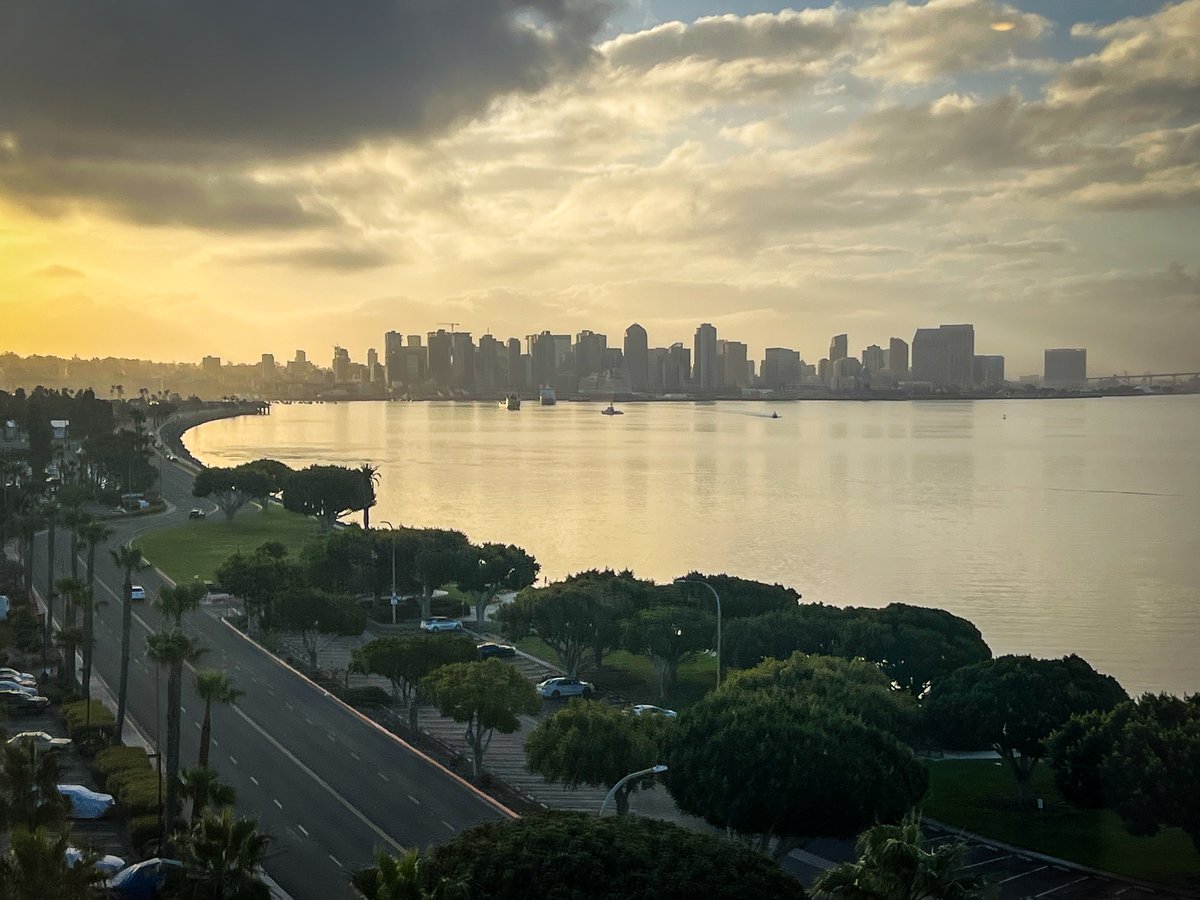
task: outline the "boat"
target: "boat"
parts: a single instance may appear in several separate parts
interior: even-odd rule
[[[780,418],[780,417],[777,412],[773,411],[771,415],[771,419],[776,419]]]
[[[615,409],[614,405],[610,402],[609,406],[601,411],[603,415],[614,416],[619,415],[623,415],[622,411]]]
[[[557,400],[556,393],[553,387],[549,385],[542,385],[539,390],[540,402],[542,406],[551,406],[556,405]]]
[[[521,401],[519,396],[514,392],[506,394],[503,400],[499,401],[499,406],[511,411],[515,411],[520,409]]]

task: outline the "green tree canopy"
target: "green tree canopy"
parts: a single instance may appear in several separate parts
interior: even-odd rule
[[[641,610],[625,623],[622,645],[631,652],[644,654],[649,657],[658,682],[659,697],[663,698],[675,684],[680,666],[715,645],[715,616],[689,606],[664,606]]]
[[[270,483],[267,476],[251,462],[235,467],[212,467],[203,469],[197,474],[193,486],[193,496],[211,499],[225,515],[227,521],[232,521],[236,513],[251,499],[265,496],[269,493]]]
[[[525,741],[525,753],[529,770],[574,789],[582,785],[609,788],[630,773],[648,768],[663,761],[667,734],[674,721],[658,716],[638,716],[605,704],[574,699],[564,708],[548,718],[541,720]],[[628,781],[616,794],[617,813],[627,812],[629,796],[640,788],[653,786],[653,777]]]
[[[72,842],[66,832],[55,834],[41,827],[31,831],[19,827],[12,832],[10,849],[0,861],[0,895],[7,900],[89,900],[100,897],[104,878],[95,865],[97,854],[89,852],[74,864],[68,863],[66,853]]]
[[[486,896],[491,900],[529,900],[534,897],[561,900],[625,900],[629,898],[654,898],[658,900],[745,900],[751,898],[798,900],[806,895],[799,882],[763,856],[715,836],[699,833],[661,820],[637,817],[598,817],[566,812],[543,812],[510,821],[477,825],[432,850],[428,876],[466,882],[473,896]]]
[[[670,746],[667,785],[679,808],[741,835],[759,849],[780,858],[801,841],[815,837],[852,837],[874,822],[898,822],[924,796],[929,773],[895,737],[848,714],[804,696],[774,691],[721,690],[704,698],[681,716]]]
[[[532,634],[538,636],[555,652],[568,675],[576,676],[586,653],[597,645],[616,646],[620,635],[620,625],[615,611],[594,592],[575,585],[559,582],[540,588],[529,588],[521,592],[512,603],[504,605],[496,614],[495,619],[504,634],[511,639],[519,639]]]
[[[535,583],[541,565],[525,550],[513,544],[486,543],[473,548],[474,566],[468,558],[458,577],[458,586],[473,598],[477,623],[483,624],[486,608],[502,590],[521,590]]]
[[[395,698],[407,705],[410,729],[417,730],[419,705],[424,696],[420,689],[422,679],[440,667],[455,663],[466,663],[479,658],[473,641],[463,636],[439,634],[416,633],[374,639],[353,652],[350,669],[361,673],[381,675],[390,681]]]
[[[731,620],[798,608],[801,598],[801,594],[791,588],[778,584],[770,584],[724,574],[707,575],[699,572],[691,572],[684,576],[684,580],[704,581],[713,587],[720,597],[723,619]],[[708,611],[713,606],[712,594],[702,585],[677,585],[690,603]]]
[[[362,510],[367,502],[361,473],[354,469],[330,465],[313,465],[301,470],[295,471],[285,479],[283,491],[283,504],[288,510],[316,517],[327,528],[331,528],[340,516],[350,512]]]
[[[841,608],[819,604],[803,604],[796,607],[733,620],[724,627],[722,654],[726,665],[737,668],[750,668],[767,658],[786,659],[796,652],[826,655],[839,655],[839,641],[846,614]]]
[[[1058,783],[1068,797],[1081,805],[1110,807],[1120,815],[1127,829],[1135,835],[1154,835],[1163,827],[1181,827],[1200,852],[1200,693],[1185,697],[1145,694],[1137,702],[1127,701],[1107,712],[1093,712],[1074,718],[1050,740],[1050,759]]]
[[[466,725],[465,740],[472,753],[473,772],[476,778],[481,777],[483,757],[495,731],[507,734],[517,731],[520,726],[519,714],[532,715],[540,710],[540,700],[533,686],[515,667],[495,659],[441,666],[424,679],[423,688],[442,714]]]
[[[1010,766],[1018,783],[1019,800],[1028,803],[1030,782],[1036,765],[1047,753],[1046,742],[1050,735],[1067,723],[1071,716],[1096,710],[1107,711],[1129,698],[1114,678],[1096,672],[1085,660],[1073,654],[1059,659],[1035,659],[1029,656],[1006,656],[960,668],[934,686],[924,704],[932,733],[949,748],[974,750],[992,746]]]

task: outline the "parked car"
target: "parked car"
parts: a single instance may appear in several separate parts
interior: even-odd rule
[[[146,592],[143,586],[137,585],[132,585],[130,598],[134,601],[146,601]]]
[[[192,508],[189,513],[189,519],[195,520],[198,519],[206,519],[206,514],[203,510],[196,508]]]
[[[38,691],[37,687],[24,684],[20,682],[9,679],[0,679],[0,690],[16,690],[28,696],[38,696]]]
[[[420,622],[420,629],[425,632],[460,631],[463,629],[462,621],[442,616],[433,616]]]
[[[112,855],[104,855],[95,860],[94,865],[97,870],[106,877],[110,877],[125,868],[125,861],[119,857]],[[75,867],[84,857],[84,852],[74,847],[67,847],[64,854],[68,867]]]
[[[30,673],[21,672],[15,669],[4,667],[0,667],[0,680],[10,680],[32,687],[37,687],[37,680],[35,676]]]
[[[516,649],[512,646],[492,643],[484,643],[479,645],[477,649],[480,659],[499,658],[508,658],[515,657],[517,653]]]
[[[183,881],[183,864],[177,860],[154,858],[132,865],[122,870],[106,882],[105,886],[111,896],[120,900],[155,900],[169,887]]]
[[[73,744],[71,738],[55,737],[44,731],[37,732],[23,732],[14,736],[7,741],[8,745],[21,746],[27,746],[31,744],[39,751],[60,750],[68,748]]]
[[[41,696],[31,696],[19,690],[0,689],[0,705],[11,714],[32,714],[44,711],[50,704],[49,698]]]
[[[594,687],[591,683],[574,678],[560,676],[547,679],[539,683],[536,687],[537,691],[542,697],[551,698],[578,696],[590,698],[594,691]]]
[[[102,818],[110,812],[116,805],[115,799],[112,795],[95,791],[83,785],[75,784],[60,784],[57,789],[61,795],[68,800],[70,806],[69,817],[76,819],[97,819]]]
[[[673,710],[646,704],[640,704],[632,707],[632,711],[635,716],[661,716],[667,718],[676,718],[678,714]]]
[[[0,595],[0,621],[4,621],[7,620],[11,604],[8,595]]]

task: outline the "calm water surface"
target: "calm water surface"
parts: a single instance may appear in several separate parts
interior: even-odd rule
[[[1045,401],[808,403],[627,404],[621,417],[601,416],[599,405],[566,403],[511,412],[483,403],[353,403],[275,406],[271,415],[210,422],[186,434],[188,448],[206,464],[231,465],[268,455],[292,465],[372,462],[381,466],[380,500],[372,521],[458,528],[477,541],[514,542],[534,553],[551,579],[589,567],[631,568],[640,576],[663,581],[693,569],[794,585],[808,601],[877,606],[896,601],[941,606],[975,621],[994,651],[1053,656],[1076,651],[1133,691],[1200,691],[1200,396]]]

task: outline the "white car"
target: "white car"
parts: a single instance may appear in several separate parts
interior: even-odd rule
[[[52,736],[46,732],[22,732],[9,739],[7,744],[17,746],[25,746],[32,744],[38,751],[57,750],[69,748],[72,743],[72,739]]]
[[[574,678],[563,676],[548,678],[540,683],[535,688],[542,697],[549,698],[580,696],[590,698],[594,691],[594,687],[591,683]]]
[[[146,601],[146,592],[143,586],[137,585],[132,585],[130,599],[134,601]]]
[[[428,619],[424,620],[420,623],[420,630],[427,632],[458,631],[463,630],[463,624],[459,620],[441,616],[433,616]]]
[[[7,690],[18,691],[27,696],[37,696],[39,692],[37,688],[15,681],[6,679],[0,681],[0,690]]]
[[[106,877],[111,877],[125,867],[125,861],[114,855],[104,855],[95,860],[94,865],[97,870]],[[74,847],[67,847],[64,854],[68,867],[75,867],[84,857],[84,852]]]
[[[96,819],[101,818],[108,814],[116,805],[115,799],[112,795],[92,790],[83,785],[73,784],[59,784],[58,789],[59,793],[68,800],[70,807],[69,817],[76,819]]]
[[[15,669],[4,667],[0,667],[0,679],[4,680],[13,681],[28,686],[33,687],[37,687],[37,680],[35,676],[29,673],[21,672]]]
[[[659,716],[667,718],[676,718],[678,714],[673,710],[646,704],[640,704],[632,707],[632,711],[635,716]]]

